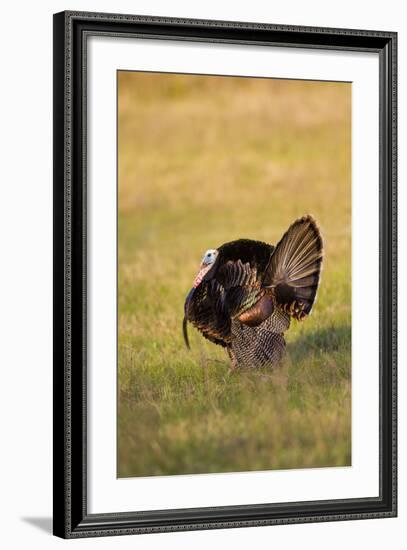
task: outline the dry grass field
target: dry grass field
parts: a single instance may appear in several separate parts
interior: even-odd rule
[[[118,337],[118,477],[337,466],[351,464],[351,84],[119,72],[118,101],[119,206]],[[306,213],[312,213],[320,223],[326,250],[321,285],[312,315],[301,324],[294,321],[286,334],[287,353],[282,365],[271,370],[229,373],[229,359],[223,349],[208,342],[190,326],[191,352],[184,347],[181,329],[185,296],[191,287],[204,251],[243,236],[275,244],[292,221]]]

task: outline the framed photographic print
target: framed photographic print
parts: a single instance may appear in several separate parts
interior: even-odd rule
[[[396,516],[396,33],[76,12],[65,12],[54,15],[54,534],[66,538],[386,517]]]

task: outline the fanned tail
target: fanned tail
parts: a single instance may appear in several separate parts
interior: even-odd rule
[[[318,226],[312,216],[308,215],[295,221],[289,228],[275,248],[267,267],[263,281],[263,287],[272,288],[278,305],[293,317],[299,320],[310,314],[314,303],[319,284],[323,255],[323,241]]]

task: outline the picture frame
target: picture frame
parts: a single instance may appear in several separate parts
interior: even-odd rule
[[[393,32],[292,26],[266,24],[66,11],[54,15],[54,308],[54,535],[67,538],[225,528],[392,517],[397,516],[397,309],[397,229],[396,225],[397,139],[397,34]],[[88,330],[87,224],[90,207],[87,185],[87,45],[89,37],[98,35],[114,38],[134,37],[167,41],[191,42],[248,46],[283,47],[295,50],[360,52],[377,54],[379,62],[379,156],[371,161],[379,164],[379,292],[376,298],[379,306],[379,345],[377,351],[379,362],[379,495],[374,497],[361,495],[357,498],[252,504],[248,501],[233,505],[134,511],[109,510],[105,513],[90,513],[88,505],[88,374],[87,370]]]

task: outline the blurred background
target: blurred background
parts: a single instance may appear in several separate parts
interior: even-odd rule
[[[118,347],[118,477],[336,466],[351,465],[351,84],[250,78],[122,72],[118,72]],[[243,236],[276,244],[290,224],[299,216],[312,213],[320,224],[326,251],[320,291],[311,317],[300,324],[294,321],[286,334],[287,354],[282,365],[271,370],[229,374],[229,360],[224,350],[204,340],[193,328],[189,328],[192,352],[184,348],[181,328],[185,295],[190,290],[204,251]]]

